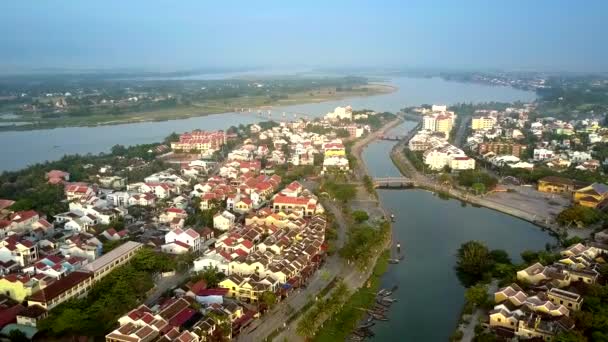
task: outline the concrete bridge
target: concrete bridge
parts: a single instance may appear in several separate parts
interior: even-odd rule
[[[403,139],[406,137],[403,135],[398,135],[390,136],[386,135],[382,135],[378,138],[381,140],[396,141],[398,141]]]
[[[374,178],[373,183],[375,188],[391,189],[412,188],[415,184],[411,179],[404,177],[384,177],[382,178]]]

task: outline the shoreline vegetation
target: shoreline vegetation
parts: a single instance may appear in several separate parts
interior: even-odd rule
[[[25,131],[72,127],[89,127],[128,124],[132,123],[155,122],[185,119],[233,112],[237,109],[244,109],[247,115],[251,108],[251,114],[256,115],[258,110],[267,111],[276,107],[341,100],[357,97],[366,97],[387,94],[397,91],[397,87],[389,84],[370,82],[366,84],[355,86],[348,90],[336,91],[336,87],[329,87],[319,88],[313,91],[303,91],[290,93],[280,98],[270,100],[265,96],[245,96],[215,100],[163,109],[135,112],[123,114],[119,118],[110,114],[94,115],[82,117],[67,117],[45,122],[25,121],[20,117],[13,120],[20,123],[11,125],[12,121],[0,121],[4,126],[0,125],[0,132],[15,131]],[[276,117],[281,113],[274,113]]]
[[[391,248],[393,240],[392,223],[385,221],[376,228],[382,237],[379,241],[378,252],[371,256],[371,262],[358,263],[353,259],[353,264],[364,271],[363,279],[360,285],[350,289],[350,293],[342,296],[338,309],[333,311],[322,320],[320,330],[308,326],[308,322],[314,319],[310,315],[316,317],[318,312],[305,310],[301,312],[304,322],[298,324],[299,330],[304,330],[310,333],[309,340],[322,342],[327,341],[345,340],[355,329],[365,314],[364,309],[369,308],[375,303],[376,293],[380,289],[382,277],[388,269],[389,265],[388,261],[391,256]],[[363,149],[369,144],[375,141],[388,130],[404,121],[399,118],[395,118],[364,138],[357,141],[351,148],[351,152],[357,161],[356,165],[355,176],[362,180],[363,187],[359,190],[365,191],[371,196],[376,199],[378,207],[382,209],[382,204],[374,188],[369,189],[365,183],[371,177],[364,161],[361,156]],[[343,210],[350,211],[349,203],[343,203]],[[351,228],[350,235],[358,228]],[[333,299],[328,297],[327,301]]]

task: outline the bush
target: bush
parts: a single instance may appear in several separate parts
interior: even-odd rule
[[[368,220],[369,218],[369,216],[367,212],[362,210],[357,210],[352,213],[352,216],[356,223],[361,223]]]
[[[464,333],[460,330],[456,330],[452,335],[450,339],[452,341],[461,341],[464,335]]]

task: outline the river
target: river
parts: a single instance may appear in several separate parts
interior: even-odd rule
[[[108,152],[114,144],[129,145],[158,142],[172,132],[181,132],[197,129],[225,129],[233,125],[253,123],[262,119],[255,114],[245,113],[225,113],[192,118],[155,122],[146,122],[106,126],[84,127],[73,127],[28,131],[9,131],[0,133],[0,146],[4,146],[0,155],[0,171],[20,169],[28,165],[49,160],[56,160],[67,154],[77,154]],[[368,108],[378,111],[397,111],[404,107],[422,104],[452,104],[460,102],[499,101],[533,101],[536,94],[507,87],[499,87],[447,81],[439,78],[414,78],[400,77],[389,80],[388,84],[398,87],[397,91],[389,94],[291,106],[274,108],[272,118],[281,120],[283,111],[289,113],[286,117],[291,120],[294,113],[304,113],[312,117],[323,115],[337,106],[350,104],[356,109]]]
[[[375,341],[447,341],[457,326],[461,309],[464,303],[464,288],[460,283],[454,270],[457,250],[462,243],[471,240],[483,241],[490,249],[505,249],[516,263],[521,261],[520,253],[525,250],[543,250],[546,243],[556,243],[550,235],[528,222],[485,208],[477,208],[454,199],[442,199],[433,193],[423,190],[379,190],[379,195],[385,209],[395,215],[396,220],[393,226],[394,241],[400,241],[405,258],[402,263],[390,266],[382,281],[384,288],[396,284],[400,286],[394,297],[399,300],[391,307],[389,322],[380,322],[374,327]],[[395,142],[379,141],[371,144],[363,151],[363,158],[372,177],[401,176],[389,157],[390,151]],[[415,125],[411,121],[394,128],[391,133],[403,135]]]

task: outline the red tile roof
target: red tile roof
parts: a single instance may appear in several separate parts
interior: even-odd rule
[[[74,271],[68,275],[54,282],[48,286],[36,292],[29,297],[29,300],[43,303],[48,302],[53,299],[66,292],[79,284],[87,280],[92,277],[92,273],[78,271]]]
[[[0,210],[6,209],[7,208],[11,206],[16,202],[11,200],[5,199],[0,199]]]

